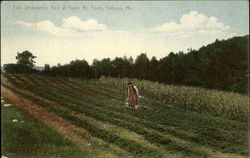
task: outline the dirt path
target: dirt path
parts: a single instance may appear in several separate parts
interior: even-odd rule
[[[51,128],[55,130],[60,134],[72,141],[82,149],[82,150],[91,152],[98,157],[118,157],[120,156],[113,153],[120,153],[124,154],[128,157],[130,157],[128,153],[117,147],[106,143],[99,139],[91,136],[85,129],[77,127],[68,121],[56,115],[37,105],[30,101],[19,96],[18,95],[2,86],[1,87],[1,95],[6,98],[11,102],[19,109],[27,113],[33,117],[46,125]],[[95,147],[95,145],[106,146],[106,151],[99,148]],[[107,149],[108,146],[109,149]]]

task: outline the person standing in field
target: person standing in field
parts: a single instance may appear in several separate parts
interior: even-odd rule
[[[137,87],[130,82],[128,82],[128,106],[132,108],[135,108],[138,103],[138,99],[139,95]]]

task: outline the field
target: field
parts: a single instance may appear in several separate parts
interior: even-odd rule
[[[52,134],[54,130],[64,138],[72,143],[77,154],[70,155],[60,154],[64,149],[57,150],[59,157],[84,157],[87,153],[87,157],[210,157],[214,158],[229,157],[248,157],[247,137],[248,129],[245,113],[247,114],[247,107],[241,107],[241,104],[236,106],[237,112],[227,115],[227,111],[220,110],[215,114],[216,110],[203,113],[191,108],[182,108],[178,107],[178,100],[172,103],[166,99],[166,95],[158,98],[153,96],[153,92],[147,93],[145,89],[141,91],[146,94],[139,102],[147,108],[144,110],[136,110],[130,109],[125,106],[125,89],[121,86],[113,84],[113,86],[104,80],[96,81],[98,80],[82,81],[79,79],[55,78],[50,77],[26,75],[1,75],[1,95],[23,112],[31,117],[44,124],[52,130]],[[228,108],[224,105],[222,109],[229,109],[231,112],[233,105]],[[241,101],[245,104],[245,97],[239,96]],[[51,144],[63,141],[59,137],[56,142],[51,141]],[[36,156],[35,153],[28,153],[28,156]],[[20,142],[25,148],[25,142]],[[15,152],[10,149],[7,153]],[[242,109],[242,116],[238,115]],[[9,146],[7,142],[2,146]],[[34,130],[35,126],[28,127]],[[218,117],[220,111],[223,115]],[[55,153],[47,156],[55,156]],[[235,100],[240,100],[237,96]],[[198,109],[202,109],[197,104]]]
[[[10,104],[5,98],[1,98],[2,102],[1,101],[2,117],[1,121],[2,129],[2,155],[4,156],[8,155],[8,157],[18,157],[18,158],[22,157],[26,158],[32,155],[36,155],[36,157],[67,157],[70,155],[74,157],[88,157],[88,151],[83,151],[72,142],[62,136],[52,129],[43,124],[24,113],[19,111],[12,103],[10,107],[5,107],[6,104]]]

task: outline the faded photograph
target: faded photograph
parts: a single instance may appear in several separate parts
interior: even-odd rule
[[[249,157],[248,136],[249,94],[249,1],[240,1],[1,1],[1,158],[52,158],[56,157],[75,158],[209,158],[244,158]]]

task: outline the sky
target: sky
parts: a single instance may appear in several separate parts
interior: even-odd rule
[[[90,65],[94,59],[112,58],[126,56],[135,58],[142,53],[147,53],[149,58],[154,56],[158,59],[166,56],[171,52],[187,51],[188,48],[198,49],[201,47],[213,42],[217,39],[227,39],[236,36],[243,36],[249,34],[249,1],[240,1],[52,1],[42,1],[38,2],[24,1],[1,1],[1,66],[7,63],[15,63],[17,52],[22,52],[28,50],[37,57],[35,66],[44,66],[44,64],[57,65],[58,63],[65,64],[77,59],[81,60],[85,59]]]

